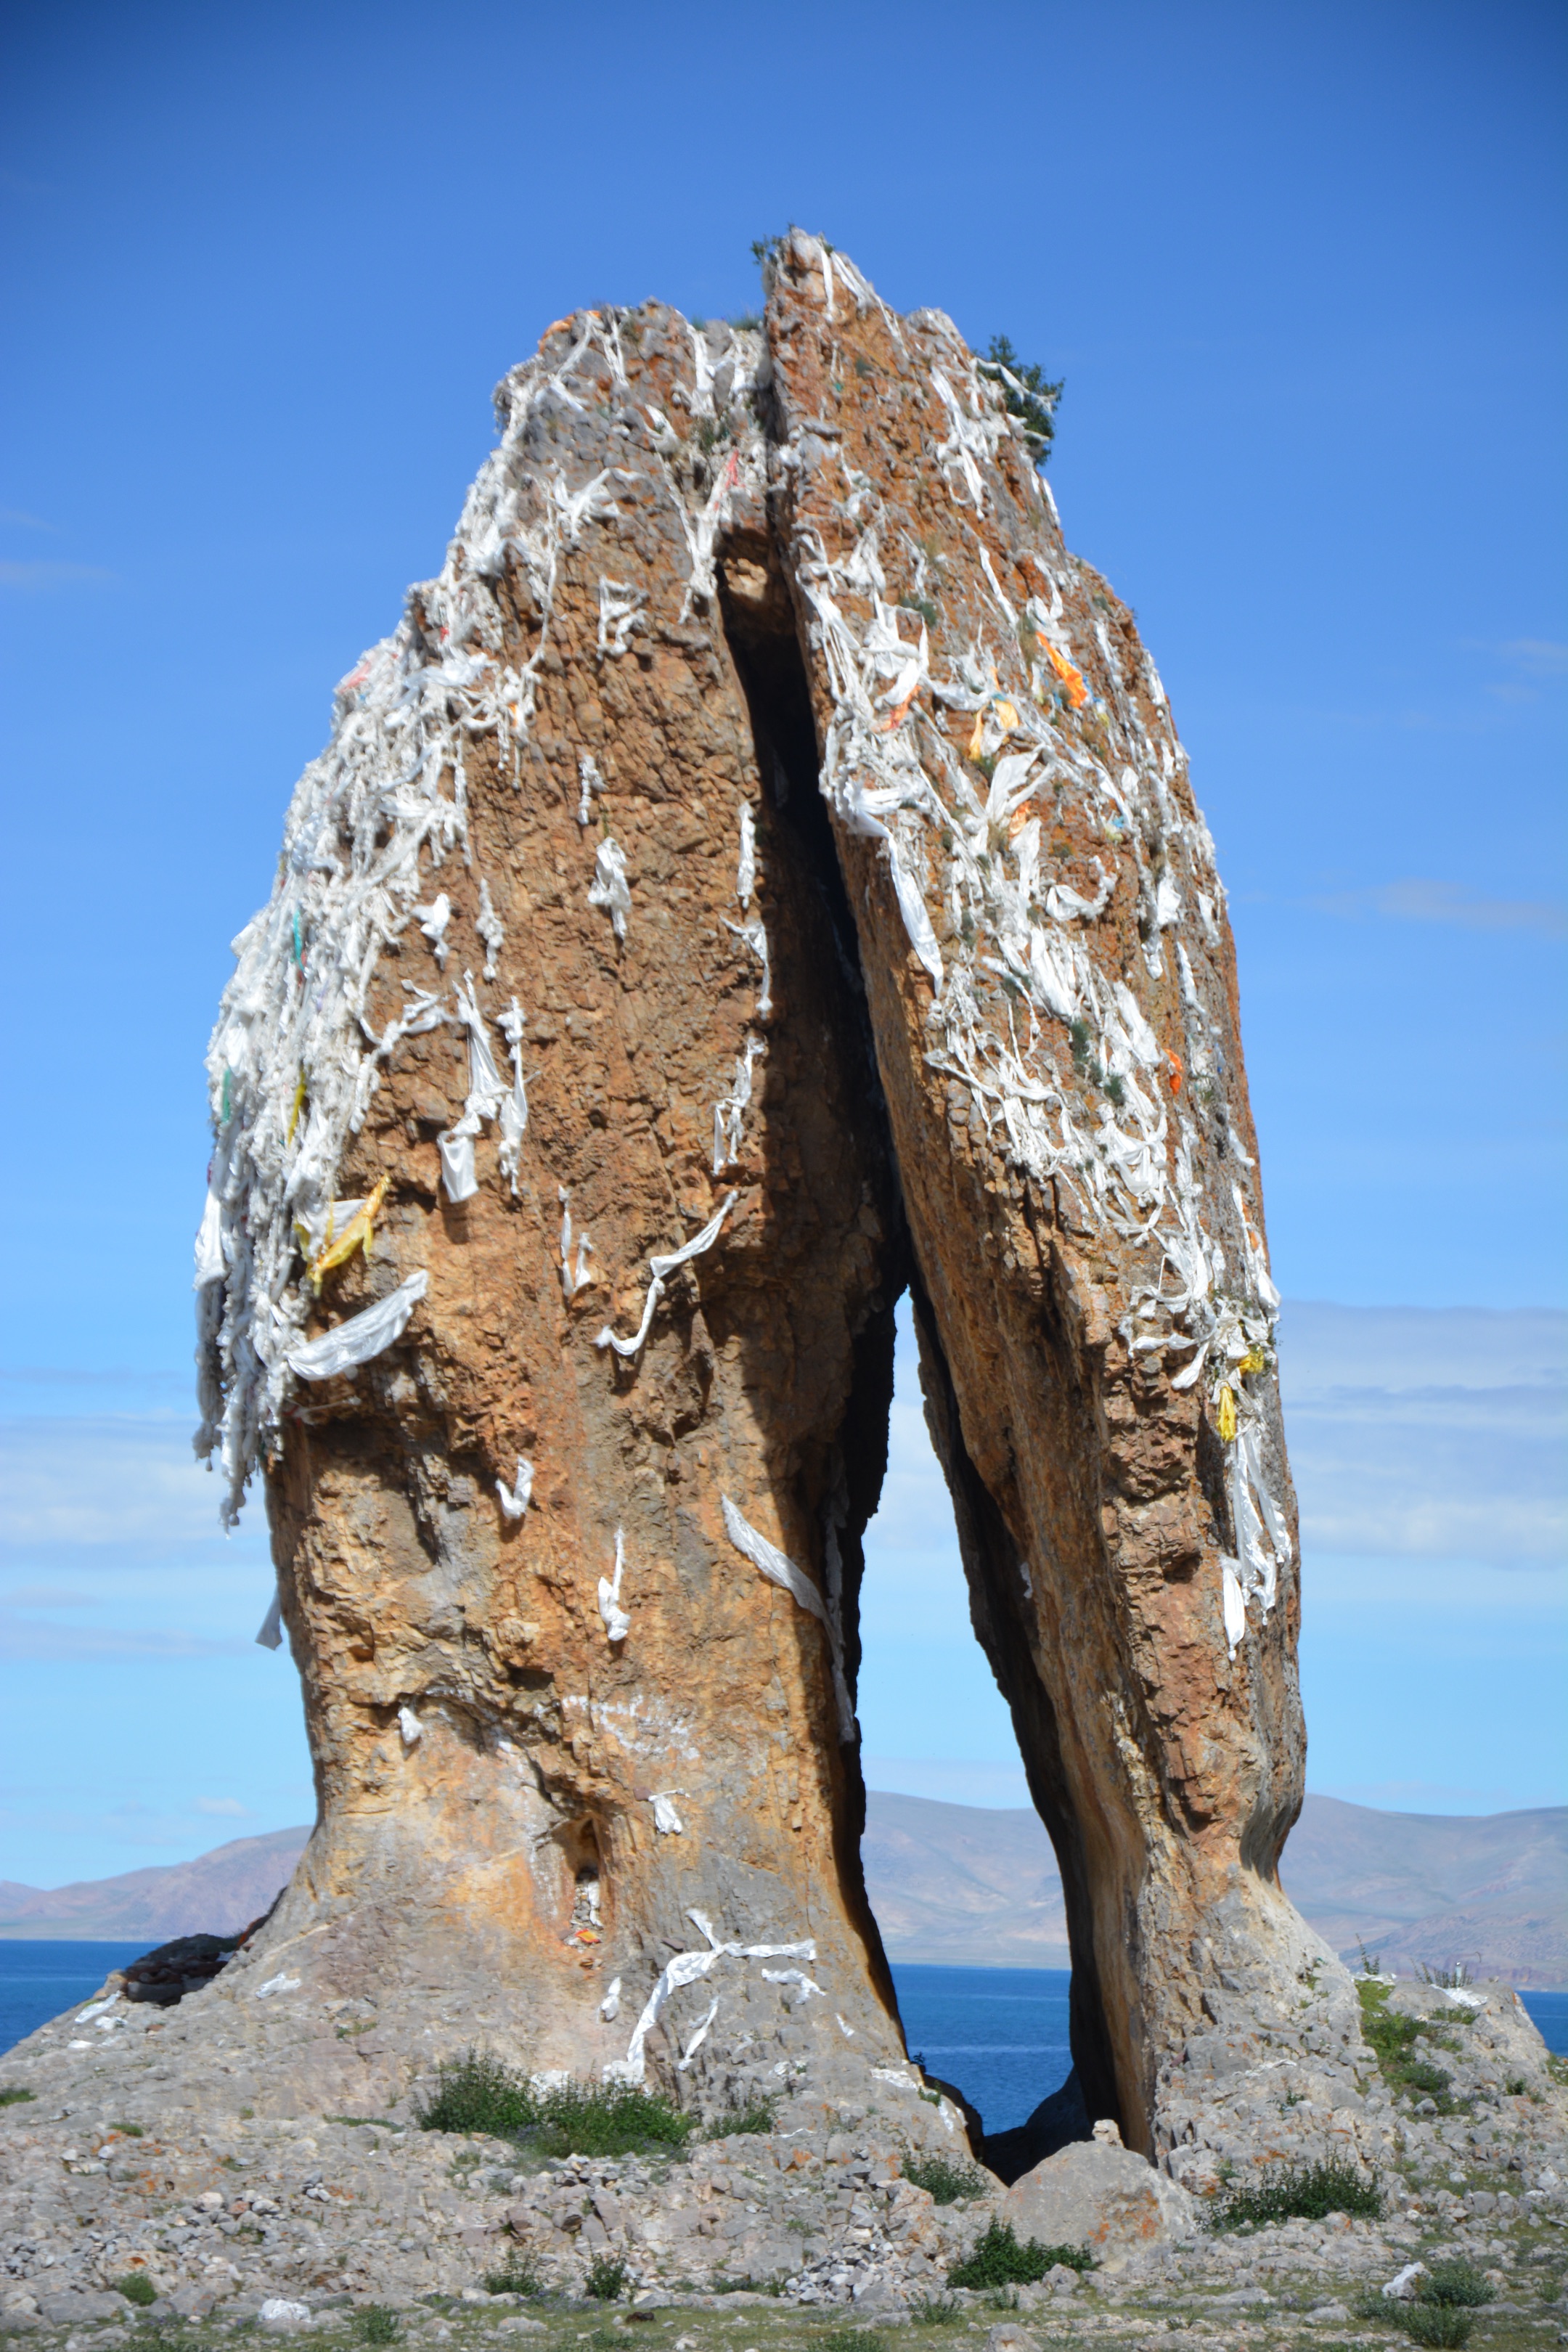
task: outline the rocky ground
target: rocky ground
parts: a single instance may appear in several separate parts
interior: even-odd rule
[[[455,2352],[538,2335],[542,2352],[646,2337],[669,2352],[873,2351],[863,2335],[941,2348],[984,2336],[990,2352],[1069,2341],[1259,2348],[1375,2343],[1393,2335],[1393,2321],[1362,2315],[1361,2301],[1411,2263],[1462,2253],[1492,2281],[1498,2299],[1477,2314],[1477,2352],[1568,2340],[1568,2094],[1510,1989],[1489,1985],[1466,2001],[1405,1986],[1390,2001],[1431,2026],[1405,2064],[1440,2059],[1450,2084],[1437,2098],[1395,2076],[1370,2099],[1389,2127],[1384,2215],[1216,2231],[1204,2203],[1110,2142],[1068,2148],[1007,2189],[950,2141],[968,2193],[946,2204],[908,2178],[940,2146],[942,2110],[900,2084],[879,2109],[784,2099],[771,2131],[695,2139],[688,2149],[607,2160],[531,2158],[503,2140],[421,2131],[405,2099],[386,2117],[275,2117],[189,2107],[159,2044],[180,2030],[180,2013],[89,2008],[44,2029],[0,2063],[0,2200],[5,2262],[0,2329],[71,2352],[177,2334],[188,2352],[241,2331],[326,2333],[344,2342],[452,2343]],[[1098,2265],[993,2295],[948,2289],[948,2270],[998,2216],[1026,2236],[1091,2245]],[[595,2263],[626,2265],[613,2303],[586,2293]],[[508,2272],[533,2274],[533,2292],[492,2294],[485,2284]],[[120,2290],[140,2273],[155,2299],[138,2305]]]

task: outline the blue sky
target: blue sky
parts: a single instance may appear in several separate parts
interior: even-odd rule
[[[1563,1328],[1563,742],[1568,679],[1563,461],[1563,15],[1548,5],[1015,5],[597,8],[60,5],[9,19],[0,99],[0,257],[8,333],[0,384],[0,723],[10,856],[5,921],[7,1280],[0,1351],[13,1502],[0,1659],[21,1733],[0,1771],[0,1874],[49,1882],[200,1849],[218,1831],[298,1820],[308,1803],[289,1666],[247,1645],[268,1584],[262,1536],[205,1531],[205,1490],[182,1462],[191,1247],[206,1151],[199,1059],[234,933],[265,895],[291,782],[325,735],[331,685],[396,617],[405,583],[432,572],[490,434],[489,387],[565,309],[657,293],[700,315],[755,303],[750,241],[797,218],[847,247],[895,303],[941,303],[975,340],[1001,331],[1068,379],[1052,478],[1069,540],[1131,601],[1172,694],[1231,893],[1277,1277],[1289,1297],[1357,1309],[1511,1310],[1500,1362],[1459,1322],[1382,1325],[1380,1378],[1361,1376],[1371,1325],[1335,1322],[1291,1413],[1313,1570],[1304,1654],[1317,1785],[1377,1801],[1480,1805],[1568,1797],[1551,1702],[1519,1704],[1561,1633]],[[957,1572],[899,1536],[896,1477],[872,1580],[867,1746],[889,1775],[935,1769],[954,1795],[1011,1765],[983,1672],[933,1717],[893,1622],[924,1622],[925,1672],[950,1659]],[[899,1478],[930,1476],[905,1407]]]

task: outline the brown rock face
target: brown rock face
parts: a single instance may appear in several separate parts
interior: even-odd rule
[[[533,2067],[653,2079],[711,2105],[760,2088],[899,2105],[925,2124],[858,1870],[863,1801],[853,1718],[860,1537],[883,1475],[895,1297],[913,1286],[931,1425],[951,1480],[974,1612],[1062,1866],[1074,1962],[1074,2050],[1089,2111],[1196,2178],[1210,2160],[1213,2053],[1285,2019],[1344,2054],[1355,2034],[1349,1983],[1279,1894],[1275,1864],[1302,1791],[1293,1518],[1273,1370],[1273,1311],[1223,895],[1162,689],[1125,610],[1063,541],[1007,397],[938,312],[895,319],[842,257],[796,234],[777,258],[764,331],[697,330],[658,305],[563,320],[497,395],[502,440],[473,488],[443,572],[339,690],[333,741],[297,790],[274,898],[244,935],[209,1058],[216,1147],[197,1266],[205,1428],[231,1501],[263,1465],[284,1618],[304,1680],[321,1822],[282,1906],[221,1991],[377,2000],[409,2068],[478,2039]]]

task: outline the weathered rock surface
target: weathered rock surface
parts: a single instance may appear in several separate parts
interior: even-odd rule
[[[480,2346],[522,2331],[574,2352],[586,2333],[582,2292],[595,2257],[626,2263],[626,2317],[691,2314],[685,2352],[732,2338],[705,2332],[737,2309],[736,2283],[753,2281],[742,2344],[809,2347],[813,2313],[847,2306],[893,2326],[948,2294],[952,2336],[923,2326],[910,2341],[964,2344],[993,2317],[982,2294],[947,2291],[948,2272],[995,2218],[1090,2245],[1133,2190],[1151,2185],[1166,2215],[1183,2193],[1132,2155],[1091,2144],[1052,2160],[1084,2193],[1024,2210],[1025,2184],[971,2183],[980,2192],[942,2206],[914,2179],[906,2135],[870,2111],[786,2099],[773,2133],[698,2142],[688,2154],[543,2162],[501,2141],[413,2131],[403,2102],[384,2123],[353,2124],[321,2108],[292,2119],[249,2115],[240,2051],[224,2046],[244,2018],[208,1988],[166,2013],[121,2003],[45,2028],[0,2065],[0,2090],[35,2095],[0,2108],[0,2331],[47,2344],[121,2343],[142,2318],[208,2344],[273,2299],[305,2306],[312,2329],[349,2328],[367,2302],[397,2306],[408,2339]],[[1017,2291],[1026,2326],[1048,2319],[1052,2340],[1147,2342],[1163,2326],[1181,2344],[1267,2312],[1291,2342],[1302,2326],[1342,2342],[1347,2313],[1409,2266],[1461,2254],[1488,2273],[1508,2311],[1558,2330],[1568,2244],[1568,2150],[1564,2096],[1510,1991],[1490,1987],[1437,2052],[1452,2073],[1452,2113],[1426,2119],[1407,2092],[1386,2095],[1382,2221],[1293,2221],[1245,2234],[1182,2233],[1112,2244],[1086,2276],[1061,2271]],[[511,2265],[537,2276],[540,2301],[486,2291]],[[333,2013],[302,2004],[297,2021],[331,2047]],[[192,2084],[202,2045],[232,2068]],[[1440,1995],[1430,2014],[1439,2031],[1462,2011]],[[135,2279],[156,2299],[143,2309],[119,2292]]]
[[[1088,2247],[1109,2272],[1122,2268],[1130,2255],[1191,2237],[1200,2223],[1196,2200],[1145,2159],[1121,2147],[1091,2140],[1064,2147],[1015,2181],[1002,2200],[1001,2211],[1021,2241],[1033,2238],[1044,2244]]]
[[[871,2113],[916,2145],[959,2120],[909,2067],[857,1853],[864,1805],[853,1713],[861,1532],[881,1483],[896,1295],[913,1286],[931,1423],[952,1485],[974,1612],[1061,1866],[1074,1973],[1074,2057],[1087,2112],[1194,2188],[1265,2150],[1378,2157],[1351,1981],[1279,1892],[1277,1856],[1302,1798],[1294,1516],[1279,1416],[1270,1284],[1223,893],[1163,689],[1123,605],[1067,548],[1006,393],[938,311],[895,318],[841,255],[795,234],[776,255],[764,329],[694,328],[658,304],[563,320],[500,389],[500,443],[472,490],[443,571],[339,689],[333,741],[297,788],[273,898],[243,934],[209,1058],[216,1152],[197,1257],[204,1431],[233,1508],[259,1470],[316,1767],[321,1819],[279,1908],[184,2019],[170,2105],[247,2104],[265,2116],[382,2110],[436,2060],[477,2042],[532,2070],[652,2079],[710,2112],[765,2091]],[[1234,2100],[1237,2074],[1291,2082],[1291,2102]]]

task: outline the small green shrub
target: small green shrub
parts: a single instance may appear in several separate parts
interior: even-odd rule
[[[1447,2104],[1451,2079],[1424,2057],[1414,2053],[1414,2044],[1422,2038],[1445,2049],[1457,2050],[1458,2046],[1448,2036],[1434,2029],[1431,2021],[1388,2010],[1388,1985],[1362,1979],[1357,1983],[1363,2036],[1376,2055],[1382,2074],[1391,2088],[1417,2091]]]
[[[116,2291],[132,2305],[146,2307],[157,2301],[157,2290],[151,2278],[142,2273],[132,2273],[115,2282]]]
[[[415,2118],[421,2130],[452,2133],[481,2133],[502,2137],[517,2137],[533,2120],[534,2104],[528,2084],[494,2055],[471,2050],[459,2058],[438,2063],[434,2091],[415,2107]]]
[[[1423,2059],[1409,2063],[1405,2070],[1405,2082],[1410,2089],[1433,2096],[1445,2096],[1451,2087],[1451,2075]]]
[[[624,2258],[600,2253],[589,2264],[584,2282],[585,2294],[595,2300],[612,2302],[618,2298],[625,2285],[627,2274],[627,2263]]]
[[[907,2153],[901,2161],[902,2177],[911,2184],[927,2191],[938,2206],[948,2206],[983,2195],[989,2184],[974,2166],[956,2161],[941,2153],[919,2155]]]
[[[1032,2238],[1020,2246],[1012,2224],[993,2219],[968,2255],[949,2268],[949,2286],[984,2290],[1037,2282],[1059,2263],[1084,2273],[1096,2265],[1085,2248],[1061,2245],[1046,2246]]]
[[[0,2085],[0,2108],[21,2103],[33,2101],[37,2095],[31,2091],[17,2085]]]
[[[626,2084],[601,2085],[569,2084],[543,2093],[534,2102],[533,2137],[542,2152],[549,2155],[619,2156],[651,2145],[683,2150],[696,2127],[696,2118],[677,2109],[666,2096]]]
[[[124,2137],[138,2138],[145,2136],[142,2127],[132,2124],[121,2122],[110,2124],[109,2130]]]
[[[957,2321],[961,2308],[952,2295],[934,2296],[928,2294],[918,2297],[910,2307],[910,2318],[914,2325],[930,2326],[946,2325]]]
[[[1468,2342],[1474,2325],[1473,2315],[1468,2308],[1445,2305],[1431,2305],[1418,2302],[1402,2307],[1399,2323],[1415,2342],[1433,2352],[1456,2352]]]
[[[664,2095],[628,2085],[571,2083],[536,2093],[526,2080],[491,2054],[471,2050],[462,2057],[438,2065],[434,2091],[416,2108],[416,2121],[422,2129],[530,2140],[545,2155],[618,2156],[651,2145],[683,2149],[695,2126],[695,2118],[681,2113]],[[455,2162],[478,2165],[479,2154],[465,2151]]]
[[[979,373],[1003,383],[1007,411],[1020,421],[1031,444],[1037,465],[1047,462],[1055,434],[1055,411],[1063,391],[1063,380],[1047,381],[1039,364],[1024,362],[1006,336],[993,337],[986,358],[976,362]]]
[[[400,2325],[397,2314],[386,2305],[371,2304],[359,2308],[354,2316],[354,2327],[360,2341],[366,2345],[384,2346],[393,2344],[399,2336]]]
[[[887,2352],[884,2339],[873,2330],[867,2328],[839,2327],[815,2338],[814,2342],[819,2352]]]
[[[1510,2096],[1530,2095],[1530,2086],[1526,2078],[1521,2075],[1509,2077],[1504,2085],[1506,2095]]]
[[[537,2267],[531,2261],[516,2252],[509,2253],[505,2266],[484,2274],[483,2284],[487,2292],[492,2294],[515,2294],[533,2297],[542,2292],[542,2276]]]
[[[1496,2300],[1496,2289],[1484,2274],[1464,2257],[1453,2257],[1433,2263],[1418,2289],[1418,2300],[1424,2304],[1468,2308],[1477,2308]]]
[[[744,2104],[712,2118],[704,2128],[702,2137],[711,2140],[734,2136],[768,2136],[776,2127],[777,2104],[773,2098],[755,2095]]]
[[[1250,2184],[1235,2189],[1214,2200],[1205,2216],[1205,2226],[1214,2232],[1293,2218],[1320,2220],[1333,2212],[1378,2219],[1384,2210],[1383,2199],[1375,2186],[1363,2181],[1352,2167],[1342,2161],[1331,2160],[1305,2167],[1276,2168]]]

